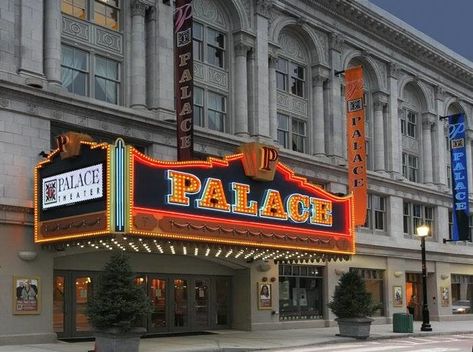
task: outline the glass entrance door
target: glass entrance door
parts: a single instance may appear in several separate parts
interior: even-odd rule
[[[53,290],[53,328],[59,338],[82,337],[91,335],[92,327],[88,320],[86,312],[88,301],[93,293],[93,283],[95,280],[95,273],[71,272],[64,272],[58,271],[54,273]]]
[[[151,301],[152,307],[152,311],[149,317],[148,326],[148,332],[154,332],[167,331],[168,327],[167,298],[167,290],[168,286],[166,278],[157,278],[151,276],[149,280],[149,296]]]
[[[189,280],[185,279],[176,278],[172,280],[173,284],[173,328],[176,330],[180,330],[189,329],[189,319],[188,321],[189,313],[189,298],[188,281]]]
[[[192,329],[209,329],[209,303],[210,283],[210,279],[196,279],[192,281],[194,282],[193,293],[193,312],[194,316]]]

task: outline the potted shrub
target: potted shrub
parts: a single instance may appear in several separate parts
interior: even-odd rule
[[[140,338],[146,331],[143,327],[139,328],[134,327],[134,323],[140,322],[143,316],[151,311],[151,304],[144,290],[133,283],[134,276],[129,263],[129,257],[123,252],[113,253],[105,267],[100,280],[96,294],[89,300],[87,313],[90,321],[95,328],[96,346],[96,351],[105,352],[138,352]]]
[[[337,317],[336,320],[339,326],[340,336],[354,337],[360,339],[365,339],[369,336],[371,323],[373,319],[369,318],[379,307],[374,304],[370,293],[366,291],[365,283],[359,275],[353,271],[349,271],[341,276],[339,283],[335,290],[333,297],[328,306]]]

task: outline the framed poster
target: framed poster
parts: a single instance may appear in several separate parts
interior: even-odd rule
[[[266,309],[272,309],[272,284],[270,283],[262,282],[258,282],[257,285],[258,308],[259,309],[261,310]]]
[[[442,287],[440,288],[441,306],[444,307],[448,307],[449,305],[449,288],[447,287]]]
[[[13,290],[12,294],[13,300],[13,314],[40,314],[41,302],[40,290],[41,290],[39,277],[27,277],[13,276]]]
[[[402,286],[393,286],[393,306],[398,307],[404,306],[403,305],[403,295]]]

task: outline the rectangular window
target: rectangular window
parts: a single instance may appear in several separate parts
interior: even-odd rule
[[[373,194],[369,194],[368,197],[367,214],[365,223],[363,227],[371,229],[385,231],[386,221],[386,213],[385,204],[386,200],[385,197]]]
[[[407,111],[407,136],[414,138],[418,137],[417,136],[417,122],[416,124],[417,117],[415,113],[411,111]]]
[[[94,15],[95,23],[99,25],[116,31],[119,30],[119,15],[118,0],[95,0],[94,7]]]
[[[284,59],[280,58],[279,57],[277,61],[276,72],[276,81],[277,89],[284,91],[288,91],[288,70],[287,65],[288,67],[288,61]]]
[[[304,67],[301,66],[291,62],[290,65],[290,81],[291,93],[298,96],[303,97],[304,97],[305,85],[305,72]]]
[[[419,178],[418,156],[417,158],[417,156],[405,153],[402,153],[402,172],[404,177],[413,182],[418,182]]]
[[[418,227],[424,224],[429,226],[429,237],[434,235],[435,218],[434,220],[434,207],[431,207],[416,203],[404,202],[403,205],[403,220],[404,224],[403,225],[404,233],[411,235],[416,235],[417,226]]]
[[[370,293],[374,303],[380,307],[373,314],[373,316],[384,316],[385,312],[384,307],[384,270],[369,269],[355,268],[350,268],[350,271],[355,271],[364,280],[367,292]]]
[[[226,105],[226,97],[212,92],[208,92],[208,128],[214,130],[225,132]]]
[[[118,104],[118,98],[120,81],[119,72],[119,63],[113,60],[98,56],[95,56],[95,98],[104,101],[114,104]]]
[[[322,268],[314,266],[300,265],[289,265],[279,264],[279,307],[281,320],[298,320],[319,319],[323,319],[323,283]]]
[[[203,60],[203,52],[204,32],[203,25],[195,22],[193,24],[193,58],[198,61],[202,62]]]
[[[447,185],[450,190],[452,187],[452,180],[451,175],[452,177],[451,170],[451,166],[449,165],[448,164],[446,168],[447,176]]]
[[[223,68],[224,66],[225,40],[225,35],[220,32],[210,28],[207,28],[207,61],[209,64]]]
[[[61,9],[63,13],[85,20],[87,19],[87,1],[89,0],[62,0],[61,5]]]
[[[297,151],[302,153],[305,152],[306,148],[306,124],[304,121],[292,118],[292,150]]]
[[[289,116],[278,113],[277,115],[278,119],[278,127],[277,129],[278,143],[285,148],[289,148]]]
[[[204,127],[204,90],[201,88],[194,86],[193,93],[194,105],[193,116],[194,120],[194,124],[199,126]]]
[[[68,46],[62,45],[62,52],[61,77],[63,86],[70,92],[78,95],[87,96],[88,92],[89,64],[89,57],[88,53],[82,50]]]

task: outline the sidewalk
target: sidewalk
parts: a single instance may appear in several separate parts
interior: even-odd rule
[[[290,347],[297,347],[333,343],[349,342],[358,341],[354,339],[335,336],[338,332],[338,326],[328,328],[297,329],[289,330],[259,331],[248,332],[235,330],[226,330],[216,331],[212,334],[206,335],[151,338],[141,339],[140,352],[235,352],[254,351],[270,349],[280,349],[280,351],[290,351]],[[472,321],[438,322],[431,322],[433,332],[420,332],[421,322],[414,322],[414,333],[392,333],[392,324],[372,325],[370,339],[378,339],[397,338],[409,336],[417,336],[473,333],[473,326]],[[55,344],[48,344],[8,346],[0,346],[0,352],[86,352],[93,349],[93,342],[68,343],[59,342]]]

